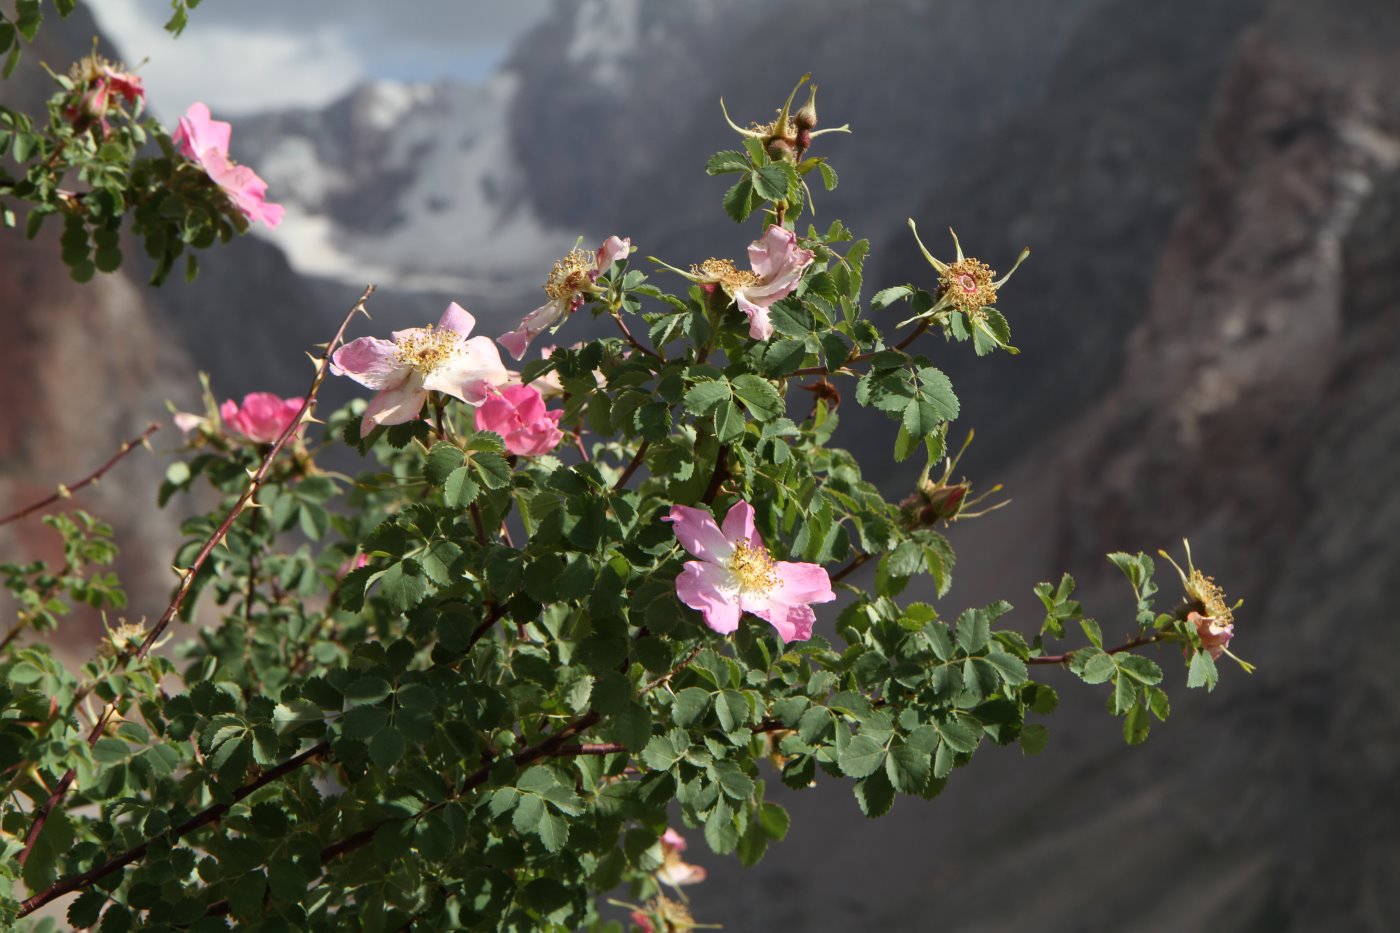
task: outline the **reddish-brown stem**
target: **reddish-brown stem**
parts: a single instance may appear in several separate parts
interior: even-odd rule
[[[623,320],[620,313],[614,312],[612,316],[618,327],[629,344],[642,353],[658,360],[662,360],[660,354],[640,343],[633,335],[627,325]]]
[[[375,285],[369,285],[345,317],[335,335],[327,345],[309,389],[296,416],[292,418],[263,458],[244,491],[218,527],[202,546],[189,567],[182,572],[180,584],[170,604],[134,654],[126,661],[144,659],[181,608],[201,567],[218,544],[223,541],[235,521],[260,489],[275,458],[297,432],[314,403],[315,397],[328,370],[331,357],[355,314],[363,311],[365,303],[375,290]],[[75,779],[75,769],[70,768],[63,775],[58,786],[37,810],[25,838],[25,845],[19,856],[19,864],[25,864],[48,816],[59,803]],[[106,708],[89,734],[88,743],[93,746],[103,734],[116,705],[116,700]]]
[[[707,505],[712,503],[724,481],[728,479],[730,474],[727,466],[728,444],[720,444],[717,455],[715,466],[708,485],[702,497],[701,501]]]
[[[467,646],[468,651],[491,629],[504,613],[503,608],[497,605],[492,605],[485,618],[471,634]]]
[[[473,501],[469,507],[469,511],[472,517],[479,543],[483,545],[487,544],[487,534],[483,519],[478,504]]]
[[[580,454],[583,461],[587,463],[591,459],[582,441],[581,433],[574,433],[572,436],[576,447]]]
[[[859,554],[843,567],[834,573],[830,575],[831,582],[838,582],[843,579],[870,559],[871,555],[867,554]]]
[[[1162,637],[1161,633],[1155,633],[1149,636],[1142,636],[1131,640],[1113,648],[1105,650],[1107,654],[1116,654],[1159,641]],[[1076,649],[1078,650],[1054,655],[1043,655],[1029,659],[1026,663],[1032,665],[1065,664],[1070,662],[1075,654],[1085,649]]]
[[[799,369],[790,374],[791,377],[816,375],[821,376],[829,375],[836,371],[852,365],[870,360],[875,354],[871,352],[850,357],[834,368],[826,366],[812,367]],[[896,350],[903,350],[927,330],[929,325],[927,321],[921,321],[920,325],[892,348]]]
[[[612,488],[616,491],[623,489],[642,463],[646,452],[649,446],[649,440],[643,439],[639,445],[632,459]]]
[[[147,438],[159,428],[159,424],[152,421],[141,434],[123,443],[113,455],[99,468],[74,484],[61,486],[58,491],[46,498],[10,514],[0,519],[0,526],[13,522],[42,509],[62,499],[71,497],[73,493],[89,485],[95,484],[124,457],[138,446],[145,446]]]

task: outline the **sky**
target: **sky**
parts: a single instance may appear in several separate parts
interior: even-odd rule
[[[220,116],[275,108],[324,105],[365,79],[433,80],[448,77],[467,82],[484,78],[493,71],[517,36],[547,13],[552,0],[477,0],[415,0],[410,4],[387,3],[382,0],[206,0],[191,14],[189,26],[177,41],[161,29],[171,10],[168,0],[105,0],[89,5],[102,28],[120,50],[126,65],[140,67],[152,109],[163,115],[182,112],[192,101],[203,100]]]

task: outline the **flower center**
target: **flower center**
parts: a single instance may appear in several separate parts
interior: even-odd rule
[[[1194,569],[1186,588],[1189,597],[1199,602],[1203,608],[1203,614],[1222,626],[1233,624],[1233,612],[1226,603],[1223,589],[1211,578]]]
[[[397,359],[402,363],[412,367],[426,377],[445,362],[457,354],[462,338],[457,332],[447,329],[436,329],[431,325],[421,328],[414,328],[397,343]]]
[[[731,260],[710,258],[699,264],[690,266],[693,277],[709,282],[720,284],[728,292],[759,283],[760,277],[751,271],[737,269]]]
[[[948,268],[941,276],[942,292],[949,297],[956,310],[966,313],[974,313],[995,303],[997,292],[992,283],[995,273],[985,264],[973,258],[967,258],[950,264]]]
[[[595,254],[582,250],[573,250],[564,258],[555,262],[544,288],[550,300],[570,299],[571,303],[574,296],[591,286],[597,275]]]
[[[767,549],[761,546],[755,547],[742,541],[735,544],[733,553],[729,562],[730,569],[738,580],[742,590],[761,596],[768,594],[779,582],[772,560]]]

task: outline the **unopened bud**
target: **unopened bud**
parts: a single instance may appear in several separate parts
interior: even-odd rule
[[[793,144],[786,139],[774,137],[767,142],[766,147],[769,156],[775,161],[794,161],[796,157],[796,150]]]
[[[812,139],[812,134],[810,130],[802,129],[797,133],[797,145],[799,149],[804,150],[810,148]]]
[[[818,124],[815,102],[816,86],[812,85],[809,90],[809,98],[805,105],[792,117],[799,131],[809,131],[815,128]]]

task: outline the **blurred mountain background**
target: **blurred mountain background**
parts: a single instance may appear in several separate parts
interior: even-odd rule
[[[702,853],[712,878],[692,892],[696,915],[732,930],[1103,930],[1391,930],[1400,928],[1399,688],[1388,659],[1400,653],[1400,537],[1400,364],[1400,9],[1390,0],[1226,0],[1179,5],[1097,0],[1053,3],[793,0],[554,0],[473,74],[423,80],[392,53],[396,71],[346,67],[332,99],[236,107],[232,154],[260,171],[289,212],[281,229],[202,255],[198,281],[151,290],[135,247],[124,271],[81,286],[69,282],[53,240],[0,239],[0,513],[84,474],[149,421],[198,404],[197,370],[207,370],[221,399],[260,389],[295,395],[309,379],[303,350],[326,340],[367,279],[383,285],[359,334],[424,323],[457,299],[498,335],[536,305],[549,263],[581,236],[588,247],[615,233],[675,265],[742,252],[759,228],[734,226],[718,207],[726,182],[702,176],[705,157],[736,142],[718,114],[721,96],[738,122],[766,119],[803,71],[813,71],[822,126],[850,123],[854,132],[817,141],[842,175],[837,192],[816,194],[817,224],[837,218],[873,242],[866,287],[933,280],[904,223],[915,216],[936,254],[949,252],[940,227],[954,226],[968,250],[1003,271],[1024,244],[1036,251],[1002,295],[1021,355],[974,359],[970,348],[926,338],[921,348],[950,374],[978,440],[962,466],[981,487],[1005,481],[1013,506],[952,529],[962,564],[943,614],[1006,596],[1023,632],[1039,625],[1031,585],[1070,570],[1110,639],[1129,629],[1131,596],[1102,554],[1192,545],[1198,563],[1244,601],[1233,647],[1260,667],[1251,678],[1230,667],[1214,696],[1186,695],[1183,674],[1164,656],[1178,706],[1142,749],[1126,749],[1098,694],[1051,670],[1063,702],[1047,751],[1028,762],[1014,749],[985,751],[931,804],[902,798],[893,817],[867,823],[840,781],[798,795],[769,787],[794,813],[792,834],[751,871]],[[135,616],[162,608],[180,514],[153,509],[161,460],[138,454],[79,502],[120,526]],[[37,59],[60,71],[88,50],[95,24],[84,12],[40,34],[44,45],[0,91],[6,103],[32,108],[49,93]],[[846,445],[888,451],[895,425],[846,407]],[[0,555],[42,552],[48,532],[25,522],[0,531]],[[890,496],[911,487],[918,465],[890,466],[882,453],[869,461]],[[189,101],[146,80],[168,123]],[[561,339],[593,333],[581,314]],[[196,41],[207,11],[198,9],[184,43]]]

